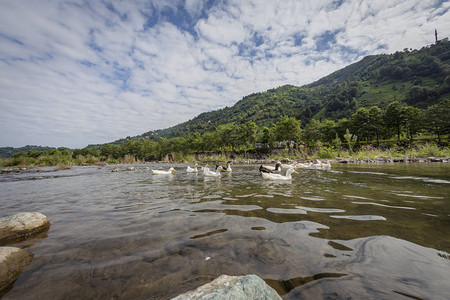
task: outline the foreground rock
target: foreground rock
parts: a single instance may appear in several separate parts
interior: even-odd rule
[[[6,217],[0,218],[0,245],[5,245],[10,243],[17,242],[24,240],[37,234],[41,233],[45,231],[50,227],[50,223],[47,217],[41,213],[35,212],[22,212]]]
[[[7,288],[30,263],[33,259],[33,254],[25,250],[19,248],[13,247],[0,247],[0,299],[3,291],[7,289]]]
[[[172,299],[173,300],[204,299],[202,300],[211,299],[277,299],[277,300],[282,298],[276,293],[276,291],[266,284],[263,279],[255,275],[239,276],[234,276],[222,275],[213,281],[200,287],[195,290],[180,295]]]

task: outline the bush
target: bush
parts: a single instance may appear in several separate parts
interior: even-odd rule
[[[427,144],[419,145],[410,151],[408,151],[409,156],[420,157],[441,157],[450,156],[450,150],[447,148],[442,149],[440,148],[435,144],[429,143],[425,143]]]
[[[339,156],[338,151],[337,151],[332,147],[323,147],[317,151],[316,154],[316,158],[321,159],[332,159]]]

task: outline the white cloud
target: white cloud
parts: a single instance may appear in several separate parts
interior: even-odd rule
[[[343,1],[339,7],[335,1],[244,1],[234,0],[210,3],[204,0],[142,1],[100,1],[74,2],[52,1],[0,1],[0,108],[2,112],[0,146],[22,146],[26,144],[78,147],[93,143],[104,143],[130,135],[138,135],[150,130],[168,127],[190,119],[202,112],[233,104],[246,95],[285,84],[307,84],[369,54],[397,51],[407,47],[418,48],[433,42],[434,27],[438,29],[440,38],[450,35],[449,2],[433,1],[363,1],[355,0]]]

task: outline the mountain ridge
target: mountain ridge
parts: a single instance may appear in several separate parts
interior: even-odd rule
[[[164,137],[168,138],[189,135],[195,132],[202,133],[215,130],[218,125],[229,123],[243,124],[249,121],[253,121],[260,127],[269,126],[283,115],[294,117],[302,121],[303,126],[312,119],[326,119],[337,120],[341,118],[347,118],[359,108],[373,106],[386,107],[390,102],[397,101],[413,106],[424,109],[442,100],[450,95],[450,43],[446,37],[436,44],[428,45],[419,50],[406,49],[390,54],[369,55],[362,59],[309,84],[301,86],[285,85],[262,92],[250,94],[238,101],[233,106],[202,113],[192,119],[168,128],[155,130],[146,132],[135,138],[146,137],[151,138]],[[127,139],[122,139],[114,142],[119,144]]]

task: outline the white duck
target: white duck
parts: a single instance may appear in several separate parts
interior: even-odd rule
[[[198,173],[198,164],[195,164],[195,166],[193,168],[189,166],[187,166],[186,171],[188,173]]]
[[[234,164],[230,161],[228,161],[226,165],[226,172],[232,172],[232,170],[231,165]]]
[[[294,173],[299,173],[292,168],[291,168],[286,171],[286,175],[285,176],[280,174],[269,173],[261,172],[262,177],[267,180],[291,180],[292,178],[291,174]]]
[[[316,163],[313,163],[310,168],[315,169],[330,169],[331,167],[331,165],[329,161],[325,162],[327,163],[322,163],[320,160],[316,160]]]
[[[306,163],[296,163],[295,167],[296,166],[298,168],[307,168],[305,169],[311,168],[312,163],[310,162]]]
[[[290,169],[290,168],[294,169],[298,167],[302,167],[302,164],[297,162],[293,162],[292,164],[282,164],[281,167],[283,169]]]
[[[169,175],[173,174],[172,172],[176,170],[172,167],[167,171],[161,170],[153,170],[153,169],[151,170],[153,174],[158,175]]]
[[[209,177],[220,177],[222,171],[226,171],[222,166],[218,166],[218,167],[215,172],[210,170],[208,167],[204,167],[203,170],[203,175]]]
[[[228,161],[225,168],[223,169],[226,170],[221,172],[230,172],[228,173],[232,172],[232,167],[231,169],[232,162],[230,161]],[[219,165],[215,165],[215,170],[216,170],[220,167]]]

